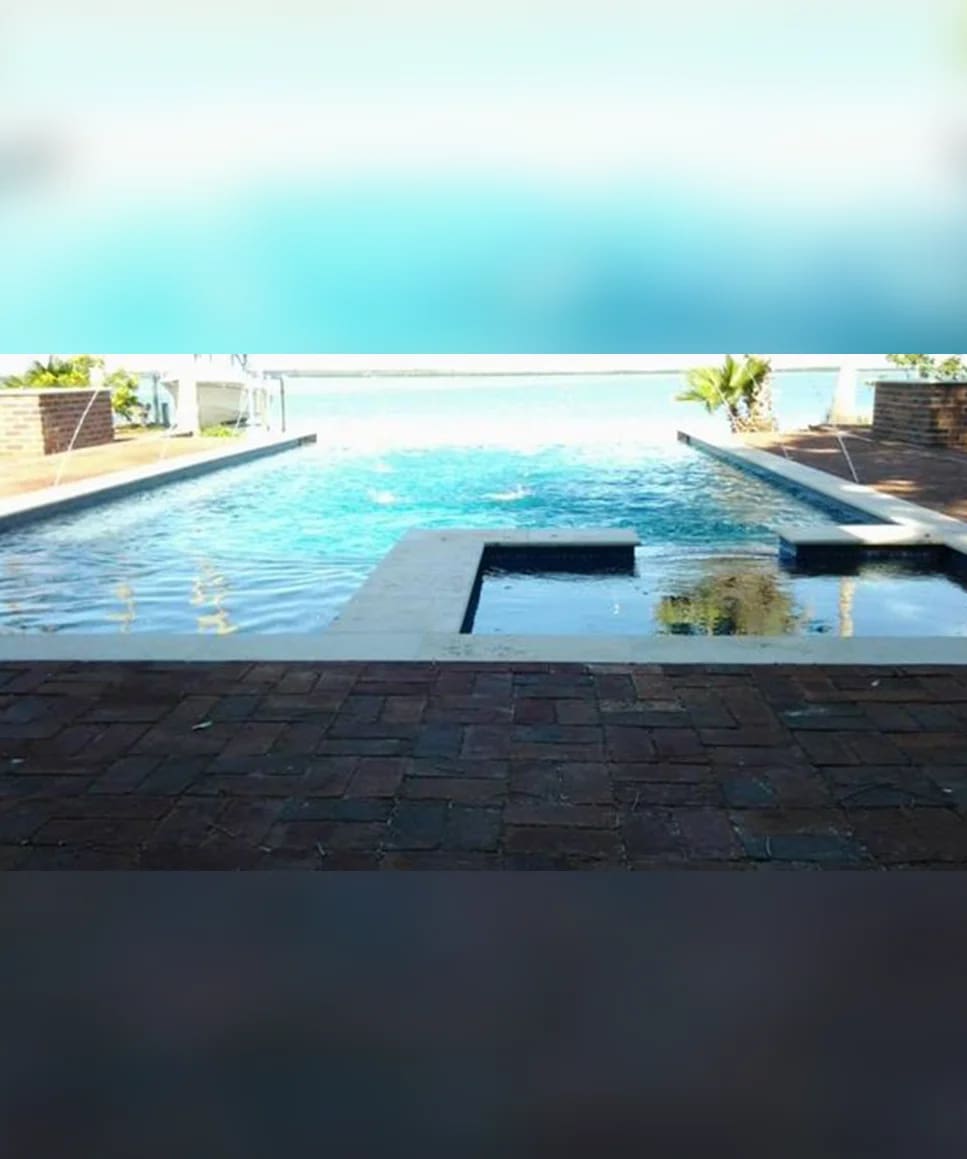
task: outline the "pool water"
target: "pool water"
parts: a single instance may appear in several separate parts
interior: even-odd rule
[[[760,552],[742,550],[732,553],[682,552],[669,559],[653,548],[637,551],[633,575],[597,575],[538,572],[523,575],[507,569],[485,572],[471,629],[478,635],[629,635],[868,636],[967,636],[967,590],[953,581],[909,563],[880,561],[861,564],[852,575],[799,574],[781,567]]]
[[[552,444],[523,449],[499,445],[370,450],[312,445],[3,533],[0,537],[0,632],[321,632],[399,537],[411,528],[597,526],[634,528],[642,538],[649,592],[670,592],[699,583],[723,564],[780,578],[775,527],[785,523],[867,521],[854,512],[817,506],[679,443],[611,442],[596,445]]]

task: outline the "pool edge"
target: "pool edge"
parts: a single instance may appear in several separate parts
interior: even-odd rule
[[[948,536],[967,535],[967,524],[952,517],[880,491],[871,486],[840,479],[823,471],[782,458],[770,452],[748,447],[731,439],[715,439],[707,435],[698,435],[686,430],[678,430],[678,440],[711,456],[720,458],[749,473],[770,478],[788,487],[806,491],[827,501],[871,517],[878,522],[896,526],[909,526]]]
[[[141,634],[137,635],[0,636],[0,664],[179,662],[192,663],[255,662],[370,662],[409,661],[450,663],[524,662],[652,665],[656,664],[823,665],[879,665],[897,667],[928,665],[967,665],[967,637],[716,637],[476,636],[450,632],[358,632],[310,634],[285,633],[243,636]]]
[[[135,493],[282,452],[316,441],[316,433],[305,433],[256,442],[236,449],[228,448],[201,454],[187,461],[179,460],[115,472],[89,480],[47,488],[8,500],[0,501],[0,532],[125,497]]]

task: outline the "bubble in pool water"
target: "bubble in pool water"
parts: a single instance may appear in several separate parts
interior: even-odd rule
[[[369,498],[376,504],[385,506],[394,504],[397,500],[393,492],[386,490],[374,490],[369,492]]]

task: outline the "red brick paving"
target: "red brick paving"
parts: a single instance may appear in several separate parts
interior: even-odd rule
[[[788,433],[749,435],[745,440],[752,446],[851,481],[853,477],[843,448],[844,444],[860,483],[967,521],[967,453],[945,449],[932,449],[872,439],[870,428],[845,429],[841,431],[843,445],[835,434],[827,430],[811,430]]]
[[[0,662],[0,866],[7,868],[871,868],[967,867],[967,668],[921,668],[403,664],[24,664]]]

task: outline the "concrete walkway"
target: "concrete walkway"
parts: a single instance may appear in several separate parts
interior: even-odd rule
[[[905,444],[872,440],[870,428],[842,429],[843,443],[830,431],[804,431],[746,436],[746,444],[848,480],[853,479],[844,449],[852,462],[860,483],[962,520],[967,520],[967,454],[943,449],[932,450]]]
[[[967,867],[967,668],[891,668],[491,664],[3,663],[0,667],[0,865],[7,868],[534,868],[768,867],[833,868]]]
[[[115,442],[100,446],[76,449],[68,454],[48,455],[5,455],[0,458],[0,498],[52,487],[61,471],[60,482],[64,484],[81,481],[179,458],[222,450],[237,449],[241,445],[237,439],[199,436],[193,437],[164,437],[159,433],[149,432],[136,435],[119,434]]]

